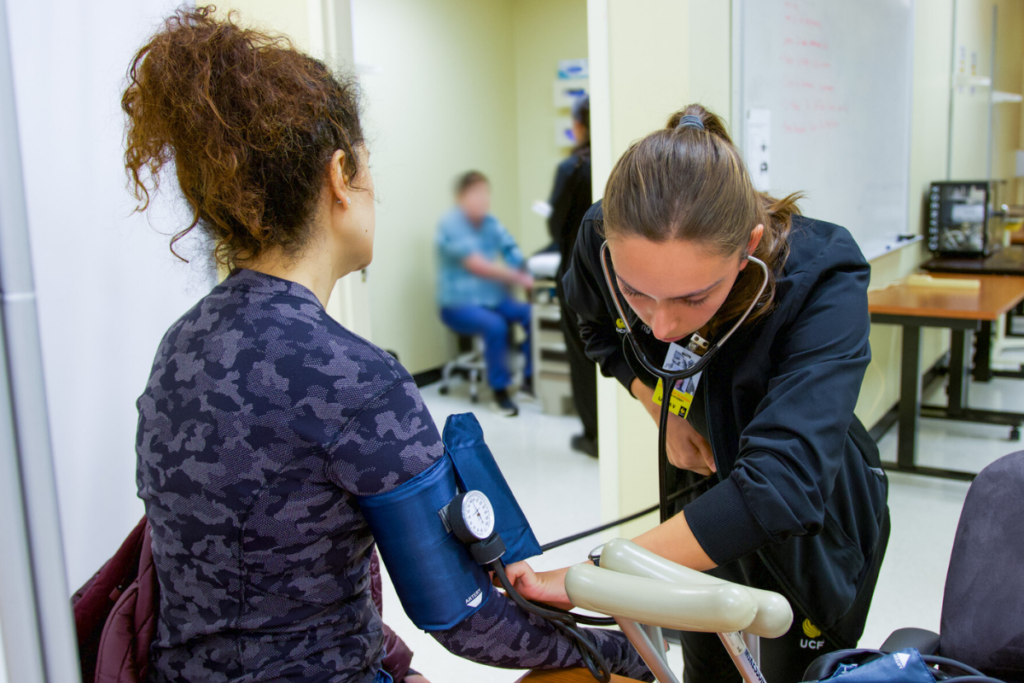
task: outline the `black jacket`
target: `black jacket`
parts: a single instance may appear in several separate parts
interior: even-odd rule
[[[789,257],[777,276],[774,308],[767,316],[738,330],[713,358],[700,380],[709,435],[717,466],[717,483],[684,507],[689,525],[705,552],[720,566],[757,553],[794,605],[839,646],[853,647],[864,624],[845,628],[842,620],[860,590],[874,590],[870,569],[885,550],[880,540],[883,519],[887,517],[887,482],[879,462],[877,449],[853,413],[870,354],[867,291],[870,268],[848,231],[839,226],[798,216],[791,227]],[[643,371],[616,325],[615,310],[600,267],[602,209],[599,202],[586,214],[563,285],[569,305],[578,315],[587,353],[607,376],[614,376],[628,389],[635,376],[653,387],[656,379]],[[631,316],[633,330],[651,362],[660,366],[668,348]],[[747,268],[740,277],[760,277],[760,268]]]

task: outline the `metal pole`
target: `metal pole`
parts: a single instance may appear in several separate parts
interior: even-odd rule
[[[667,661],[667,653],[663,633],[661,627],[645,624],[640,624],[640,626],[648,637],[659,656]]]
[[[659,653],[659,648],[652,643],[644,629],[636,622],[625,618],[615,617],[616,622],[638,652],[659,683],[679,683],[678,679],[671,670],[663,655]]]
[[[0,546],[4,549],[3,558],[0,562],[0,623],[3,633],[2,642],[8,682],[41,683],[45,682],[39,627],[34,598],[34,587],[24,504],[22,498],[21,475],[18,460],[9,390],[10,386],[5,363],[0,362]],[[0,319],[0,358],[6,358],[2,319]]]
[[[11,683],[76,683],[81,680],[67,586],[56,497],[22,173],[6,5],[6,0],[0,0],[0,310],[0,346],[0,493],[0,539],[4,557],[0,564],[0,609],[7,666]]]
[[[766,683],[758,665],[740,632],[729,632],[718,634],[729,655],[745,683]]]
[[[761,660],[760,637],[743,631],[742,636],[754,662],[759,667],[761,667]]]

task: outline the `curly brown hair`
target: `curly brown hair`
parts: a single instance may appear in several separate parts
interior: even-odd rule
[[[632,144],[615,165],[608,179],[603,201],[605,235],[628,234],[659,242],[675,239],[690,240],[710,246],[718,253],[732,255],[745,249],[754,226],[764,225],[763,235],[753,255],[765,262],[769,270],[769,282],[757,307],[748,319],[748,325],[771,311],[774,298],[776,274],[781,270],[788,256],[788,239],[794,216],[800,213],[797,204],[802,195],[797,192],[780,199],[755,191],[740,154],[732,142],[722,119],[699,104],[690,104],[670,117],[665,127]],[[711,332],[746,311],[761,284],[761,270],[748,267],[743,271],[723,305],[709,323]],[[680,126],[683,116],[695,116],[704,127]]]
[[[192,212],[192,222],[170,239],[172,253],[176,243],[198,225],[213,239],[216,262],[232,267],[254,259],[275,247],[294,256],[310,238],[310,221],[325,185],[328,165],[336,149],[344,152],[343,172],[351,180],[360,170],[355,148],[364,142],[359,116],[359,96],[353,79],[335,77],[323,63],[297,51],[287,39],[238,26],[234,14],[218,20],[214,6],[178,10],[133,57],[121,106],[127,117],[125,165],[138,210],[144,212],[159,184],[161,171],[172,161],[180,189]]]

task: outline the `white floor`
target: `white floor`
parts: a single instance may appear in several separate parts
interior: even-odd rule
[[[473,411],[478,415],[491,448],[542,544],[600,523],[597,462],[568,448],[569,437],[580,430],[577,418],[543,416],[537,404],[523,404],[520,416],[508,419],[492,413],[485,404],[473,405],[455,388],[452,396],[439,396],[435,386],[424,388],[424,396],[439,427],[450,413]],[[945,575],[955,530],[969,484],[891,473],[890,505],[893,529],[883,568],[861,645],[877,647],[893,629],[908,625],[938,630]],[[922,419],[919,434],[919,460],[921,464],[976,471],[1004,454],[1024,449],[1024,444],[1008,441],[1009,429]],[[389,583],[385,580],[385,619],[415,650],[414,665],[434,683],[461,681],[509,683],[518,679],[522,673],[481,667],[454,657],[408,622]],[[1024,404],[1024,380],[997,379],[988,384],[971,385],[971,406],[1019,411]],[[587,538],[531,562],[538,569],[553,568],[580,561],[596,541]],[[883,459],[895,460],[896,441],[894,428],[880,442]],[[945,400],[944,387],[936,386],[926,398],[937,403]],[[1024,353],[1001,355],[998,360],[1024,362]],[[678,674],[682,664],[677,649],[672,663]]]

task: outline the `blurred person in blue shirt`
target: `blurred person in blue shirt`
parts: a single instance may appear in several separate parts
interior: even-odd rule
[[[507,230],[490,212],[490,183],[485,175],[476,170],[461,175],[456,184],[456,205],[440,219],[437,233],[438,275],[438,300],[442,321],[456,333],[464,335],[481,335],[484,341],[487,378],[500,412],[509,416],[518,415],[518,408],[508,392],[512,377],[509,365],[509,328],[512,323],[519,323],[527,335],[523,350],[526,360],[522,390],[528,394],[533,394],[530,346],[530,305],[513,298],[510,291],[513,286],[532,287],[533,279],[523,268],[525,262],[519,247]]]

